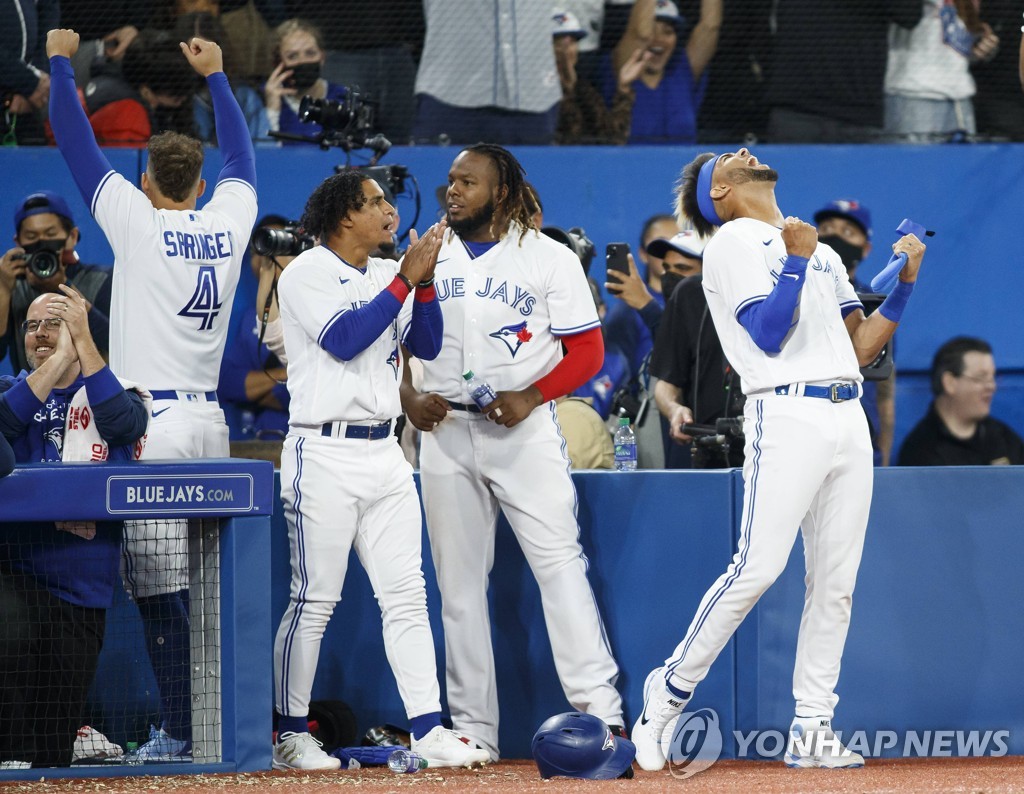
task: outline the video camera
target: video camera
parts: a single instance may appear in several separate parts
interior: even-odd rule
[[[260,227],[254,230],[251,241],[253,249],[260,255],[269,257],[280,256],[296,256],[316,245],[316,238],[300,230],[299,221],[289,221],[282,230],[268,227]]]
[[[581,262],[585,275],[589,275],[589,268],[596,252],[596,246],[589,238],[582,227],[572,227],[567,231],[555,226],[545,226],[540,230],[543,234],[564,245],[577,255]]]
[[[298,113],[299,119],[304,123],[315,123],[321,126],[321,132],[315,136],[307,136],[271,131],[270,136],[279,139],[315,143],[324,151],[336,146],[346,152],[366,148],[374,152],[371,166],[391,148],[391,142],[381,134],[373,132],[377,102],[359,93],[358,88],[344,87],[343,99],[317,98],[308,95],[301,98]]]
[[[692,437],[691,452],[691,467],[695,469],[712,469],[729,468],[733,465],[730,461],[730,451],[737,443],[741,449],[744,439],[742,418],[736,417],[718,418],[714,426],[697,424],[684,424],[679,427],[681,432]]]

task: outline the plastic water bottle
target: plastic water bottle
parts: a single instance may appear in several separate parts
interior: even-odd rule
[[[492,402],[496,399],[496,393],[490,385],[476,377],[472,370],[465,372],[463,377],[466,382],[471,397],[478,407],[483,411]]]
[[[629,418],[620,414],[618,426],[614,435],[614,467],[616,471],[635,471],[637,467],[637,446],[635,434],[629,423]]]
[[[399,773],[414,773],[427,768],[428,764],[427,760],[414,753],[404,748],[396,750],[389,755],[387,763],[388,767],[392,772]]]
[[[256,430],[255,426],[256,420],[256,416],[254,412],[250,410],[243,410],[240,414],[241,434],[243,440],[248,441],[255,440],[256,436]]]
[[[143,765],[143,761],[138,756],[138,742],[126,742],[126,752],[123,758],[124,765],[139,766]]]

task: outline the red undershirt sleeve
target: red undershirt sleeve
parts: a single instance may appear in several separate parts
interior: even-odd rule
[[[597,327],[581,333],[560,338],[566,349],[566,354],[553,370],[533,384],[541,393],[544,400],[549,401],[570,393],[585,383],[600,371],[604,357],[604,345],[601,327]]]

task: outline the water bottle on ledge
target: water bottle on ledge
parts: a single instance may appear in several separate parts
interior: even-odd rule
[[[428,764],[427,760],[412,752],[404,748],[400,748],[391,753],[388,757],[387,765],[392,772],[399,773],[414,773],[427,768]]]
[[[637,467],[637,446],[635,434],[629,423],[629,418],[620,412],[619,424],[614,435],[614,467],[616,471],[635,471]]]
[[[490,385],[476,377],[472,370],[465,372],[463,377],[466,382],[469,393],[474,402],[482,411],[486,409],[488,405],[496,399],[496,393]]]

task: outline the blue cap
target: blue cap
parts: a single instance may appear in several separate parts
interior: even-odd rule
[[[65,218],[74,226],[75,224],[73,215],[66,201],[59,195],[51,191],[39,191],[25,197],[18,205],[14,216],[15,234],[19,232],[21,223],[29,216],[46,213],[52,213]]]
[[[813,217],[816,226],[828,218],[837,217],[846,219],[858,225],[869,239],[872,235],[871,214],[868,208],[855,199],[840,199],[828,203],[826,206],[816,212]]]

